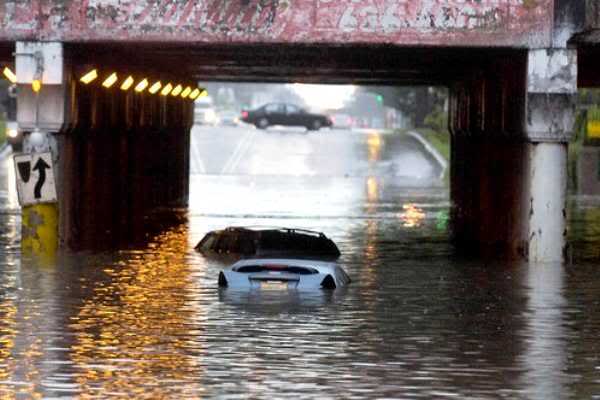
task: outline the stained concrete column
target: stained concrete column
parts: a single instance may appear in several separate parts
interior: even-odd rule
[[[473,256],[516,259],[525,257],[527,236],[524,226],[527,217],[522,200],[526,184],[523,178],[527,173],[526,141],[523,137],[523,124],[525,112],[525,74],[527,66],[527,53],[522,50],[503,54],[495,54],[487,60],[483,60],[475,71],[465,78],[450,87],[450,120],[451,142],[450,193],[452,202],[451,219],[451,239],[458,253]]]
[[[493,55],[466,78],[451,87],[450,120],[452,153],[451,160],[452,239],[459,252],[499,258],[524,258],[533,261],[562,261],[566,240],[565,206],[567,169],[566,156],[573,123],[576,86],[576,55],[574,51],[563,49],[540,49]]]
[[[571,138],[574,122],[577,86],[577,54],[575,50],[567,49],[531,49],[528,55],[526,136],[530,144],[528,150],[530,162],[529,170],[528,233],[528,258],[532,261],[559,261],[563,259],[566,245],[566,200],[567,178],[567,152],[568,142]]]
[[[63,45],[58,42],[16,42],[16,70],[18,87],[17,108],[17,118],[19,129],[24,132],[23,153],[51,152],[55,180],[59,182],[60,172],[57,167],[58,157],[56,134],[62,129],[67,109],[64,80]],[[22,204],[22,229],[21,242],[24,253],[32,253],[46,260],[54,259],[59,243],[59,234],[58,230],[59,208],[55,202]]]

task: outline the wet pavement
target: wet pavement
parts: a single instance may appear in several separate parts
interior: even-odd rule
[[[448,241],[448,191],[435,177],[440,173],[410,141],[376,132],[270,130],[200,127],[193,130],[190,202],[184,223],[155,236],[145,247],[102,253],[64,254],[56,263],[42,265],[19,254],[20,217],[6,175],[0,174],[0,241],[2,256],[0,263],[0,396],[8,398],[216,398],[223,399],[272,398],[357,399],[408,398],[531,399],[600,398],[600,276],[598,270],[600,251],[600,201],[571,197],[570,207],[571,260],[564,264],[531,265],[457,259]],[[223,265],[193,252],[193,247],[206,231],[230,225],[265,225],[302,227],[323,231],[337,243],[342,253],[340,260],[353,281],[345,290],[305,292],[258,292],[218,290],[217,275]]]

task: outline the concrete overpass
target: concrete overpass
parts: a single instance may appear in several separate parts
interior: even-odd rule
[[[597,85],[600,10],[595,1],[541,0],[397,0],[192,0],[170,1],[140,0],[7,0],[0,5],[0,35],[2,58],[9,63],[16,46],[16,65],[19,82],[19,125],[25,130],[43,129],[52,145],[58,170],[60,245],[72,249],[92,248],[98,243],[117,244],[127,240],[149,211],[162,207],[187,206],[188,150],[193,103],[185,98],[102,88],[101,81],[115,70],[120,78],[128,76],[193,85],[198,79],[211,80],[377,84],[438,84],[450,87],[452,150],[451,181],[453,241],[465,250],[545,261],[561,260],[565,246],[566,152],[573,122],[578,72],[581,84]],[[36,73],[43,75],[43,87],[37,96],[40,107],[36,117],[36,96],[30,87]],[[78,78],[94,67],[103,78],[85,86]]]

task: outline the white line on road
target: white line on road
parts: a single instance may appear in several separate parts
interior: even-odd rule
[[[257,135],[257,131],[253,131],[247,134],[239,143],[232,155],[228,160],[224,166],[221,172],[222,175],[232,173],[237,167],[237,166],[251,145],[253,141],[255,136]]]
[[[191,142],[191,159],[192,163],[191,168],[192,172],[198,174],[203,174],[206,172],[205,167],[200,155],[200,152],[198,148],[197,141],[192,139]]]

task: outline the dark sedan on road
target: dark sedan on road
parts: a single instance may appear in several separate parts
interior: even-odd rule
[[[327,116],[322,114],[310,113],[303,109],[293,104],[275,103],[270,103],[253,110],[246,110],[242,111],[242,121],[253,124],[260,129],[265,129],[272,125],[295,126],[301,126],[305,127],[309,130],[318,130],[323,127],[332,127],[332,120]]]

